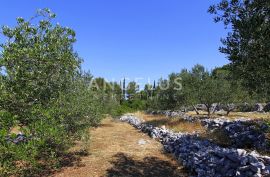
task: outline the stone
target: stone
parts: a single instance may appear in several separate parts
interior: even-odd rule
[[[257,163],[258,161],[258,159],[252,155],[248,155],[249,163]]]
[[[206,111],[207,109],[207,107],[203,104],[198,104],[195,106],[197,109],[198,110],[202,110]]]
[[[260,173],[261,171],[261,169],[255,166],[250,165],[250,169],[254,172],[256,173]]]
[[[250,152],[250,156],[251,155],[257,158],[257,157],[261,156],[255,151],[251,151],[253,152]]]
[[[270,111],[270,102],[268,103],[267,103],[265,107],[264,106],[263,111],[268,112]]]
[[[237,169],[240,171],[247,171],[251,168],[248,166],[242,166]]]
[[[265,169],[265,165],[261,162],[256,162],[258,163],[250,163],[251,166],[256,167],[261,169]]]
[[[213,132],[216,130],[223,132],[226,137],[230,138],[230,143],[232,147],[239,148],[253,147],[256,149],[261,149],[259,150],[267,149],[266,142],[265,133],[269,130],[269,126],[261,121],[241,120],[243,119],[232,121],[224,119],[214,119],[216,120],[209,119],[205,119],[201,121],[201,124],[207,128],[209,132]],[[260,127],[259,129],[257,128]]]
[[[268,164],[270,164],[270,157],[266,156],[262,156],[262,159]]]
[[[265,167],[266,168],[262,170],[262,174],[267,175],[265,174],[270,174],[270,165],[269,165]]]
[[[226,153],[226,157],[232,161],[238,163],[240,162],[240,158],[239,160],[238,157],[236,154],[232,153],[228,153],[227,155]]]
[[[138,141],[139,146],[140,145],[145,145],[147,142],[145,140],[141,139]]]
[[[239,156],[243,156],[246,155],[247,151],[242,149],[237,149],[237,152]]]
[[[259,103],[256,103],[254,107],[253,111],[258,112],[262,112],[264,108],[263,104]]]
[[[20,133],[17,134],[15,138],[14,138],[10,136],[6,137],[6,141],[10,143],[18,144],[27,142],[30,138],[31,140],[31,136],[28,136],[28,137],[24,134],[20,132]]]
[[[241,164],[242,165],[247,165],[249,161],[249,158],[246,156],[240,158]]]

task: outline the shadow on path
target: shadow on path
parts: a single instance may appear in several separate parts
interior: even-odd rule
[[[110,162],[113,166],[112,168],[107,170],[107,177],[182,177],[187,176],[187,173],[182,169],[175,164],[170,163],[172,162],[162,160],[156,157],[146,157],[141,161],[135,160],[131,157],[129,157],[123,153],[119,153],[114,156],[114,160]]]

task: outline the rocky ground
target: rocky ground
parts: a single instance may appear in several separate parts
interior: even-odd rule
[[[162,146],[159,142],[152,139],[148,136],[128,124],[108,118],[103,121],[100,127],[90,130],[91,139],[89,151],[90,155],[83,157],[79,163],[64,169],[52,175],[56,177],[109,177],[168,177],[166,176],[173,177],[188,176],[183,167],[178,164],[174,158],[164,153]]]

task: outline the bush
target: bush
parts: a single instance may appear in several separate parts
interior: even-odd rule
[[[116,118],[126,113],[130,113],[136,111],[128,106],[129,105],[123,104],[125,105],[120,105],[115,108],[117,109],[113,109],[115,110],[111,112],[112,117],[115,118]]]
[[[13,127],[14,124],[16,120],[16,117],[14,116],[12,116],[12,114],[6,111],[0,111],[0,130],[5,129],[3,130],[8,130],[12,127]]]
[[[6,128],[1,128],[0,135],[0,140],[1,144],[0,149],[0,161],[1,165],[0,172],[0,176],[7,176],[17,174],[18,176],[22,176],[26,173],[34,172],[40,169],[45,162],[47,167],[59,166],[58,162],[58,158],[68,149],[69,145],[69,138],[66,133],[63,126],[46,112],[42,113],[39,109],[39,119],[26,127],[21,127],[20,130],[23,134],[19,139],[17,135],[12,133],[8,130],[12,127]],[[0,120],[4,120],[2,116]],[[38,115],[36,113],[32,115]]]
[[[130,104],[130,106],[132,109],[137,111],[138,110],[145,110],[146,108],[146,101],[137,99],[133,100]]]

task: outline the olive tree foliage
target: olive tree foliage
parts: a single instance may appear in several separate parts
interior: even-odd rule
[[[193,105],[192,106],[198,115],[199,113],[197,110],[195,105],[198,104],[203,104],[206,106],[208,114],[210,117],[211,109],[211,108],[214,103],[218,103],[220,102],[223,89],[223,85],[221,80],[214,79],[211,75],[211,73],[207,71],[204,67],[204,66],[196,64],[190,71],[184,70],[182,70],[181,74],[183,86],[183,93],[185,101],[185,105],[189,106]]]
[[[183,98],[181,80],[179,73],[171,73],[168,77],[168,79],[160,79],[158,89],[158,96],[160,100],[160,105],[163,109],[175,109],[179,108],[182,104]]]
[[[245,88],[244,89],[240,81],[238,80],[234,80],[232,77],[230,70],[229,70],[227,65],[224,66],[220,68],[215,68],[212,72],[212,77],[218,80],[222,81],[223,84],[221,88],[223,89],[222,93],[220,95],[220,101],[219,103],[223,105],[224,108],[227,113],[228,116],[230,112],[236,109],[238,104],[241,104],[245,102],[249,102],[251,101],[251,97],[250,95]]]
[[[151,100],[149,105],[150,109],[166,110],[177,110],[184,107],[186,108],[192,106],[198,115],[199,114],[196,105],[201,104],[205,105],[209,116],[216,110],[214,105],[225,105],[225,109],[228,114],[236,108],[234,104],[246,102],[249,98],[248,94],[238,81],[234,81],[231,77],[230,71],[226,67],[222,68],[217,68],[211,72],[207,71],[205,67],[198,64],[189,70],[183,68],[180,73],[173,73],[168,76],[168,79],[160,79],[159,85],[155,91],[156,93],[153,99]],[[181,82],[177,83],[177,78]]]
[[[222,68],[217,68],[210,72],[206,70],[203,66],[199,65],[195,65],[190,71],[184,70],[181,73],[183,84],[183,91],[185,98],[186,105],[193,105],[194,110],[199,114],[194,105],[199,104],[203,104],[207,107],[208,116],[216,110],[214,105],[223,105],[228,114],[236,108],[236,103],[242,103],[249,100],[248,94],[238,81],[234,81],[231,77],[231,73],[226,67]]]
[[[184,97],[184,104],[187,106],[192,106],[198,115],[199,113],[195,105],[199,103],[199,98],[201,95],[202,90],[201,89],[202,83],[205,78],[208,74],[208,73],[204,67],[204,66],[197,64],[189,72],[187,69],[183,69],[180,74],[180,76],[182,79],[182,90]]]
[[[1,30],[3,36],[7,41],[1,45],[0,66],[0,176],[35,176],[38,171],[42,170],[42,166],[46,163],[46,168],[53,168],[60,167],[60,162],[61,158],[73,144],[75,140],[85,140],[82,142],[87,142],[89,134],[88,129],[89,127],[98,125],[104,114],[108,113],[107,108],[111,103],[115,103],[110,97],[111,91],[95,90],[90,86],[93,79],[93,75],[81,71],[80,66],[81,60],[73,49],[73,45],[76,40],[74,31],[68,28],[53,23],[52,21],[55,16],[49,9],[39,10],[36,16],[28,20],[21,18],[17,18],[17,24],[14,28],[5,26]],[[15,127],[24,134],[27,140],[16,144],[10,140],[18,136],[11,131]]]
[[[228,58],[231,62],[230,64],[235,78],[242,81],[244,87],[248,88],[250,93],[254,92],[260,95],[261,101],[269,101],[270,97],[270,77],[269,73],[270,69],[270,18],[270,1],[266,0],[222,0],[221,2],[211,6],[208,11],[215,16],[214,19],[215,22],[223,22],[226,27],[230,30],[226,38],[222,39],[223,46],[219,48],[221,52],[227,54]]]
[[[56,107],[56,112],[54,116],[59,119],[61,116],[61,122],[70,136],[79,135],[85,131],[87,131],[87,128],[98,125],[103,117],[103,114],[106,114],[105,109],[107,105],[104,105],[103,100],[104,96],[100,90],[93,92],[89,82],[92,80],[92,76],[88,73],[81,73],[76,76],[74,81],[70,84],[69,93],[62,92],[56,102],[52,103],[51,107],[55,109]],[[76,136],[79,137],[81,136]]]
[[[224,85],[222,80],[214,79],[213,77],[209,76],[208,76],[199,84],[201,84],[200,86],[198,99],[199,103],[203,104],[206,106],[208,114],[209,117],[211,113],[211,111],[215,111],[210,109],[214,103],[218,103],[222,102],[222,97],[224,94],[225,90]]]
[[[183,103],[183,98],[182,87],[181,78],[179,73],[171,73],[168,77],[167,79],[162,79],[164,78],[159,79],[157,87],[155,83],[155,81],[153,86],[151,86],[151,90],[148,89],[148,92],[150,92],[152,96],[151,95],[151,99],[149,99],[147,103],[148,109],[157,110],[177,109],[181,107]]]
[[[32,106],[36,104],[41,104],[45,106],[53,99],[57,99],[60,93],[68,89],[75,74],[78,72],[81,60],[73,49],[73,43],[76,41],[75,36],[75,32],[69,28],[60,26],[59,24],[54,25],[51,21],[55,18],[55,14],[51,13],[49,9],[39,10],[35,17],[28,20],[21,18],[17,18],[17,25],[14,27],[2,26],[2,34],[6,39],[6,43],[1,44],[2,52],[0,58],[0,67],[4,70],[1,75],[1,79],[3,83],[1,87],[5,91],[1,98],[0,106],[6,110],[22,118],[23,122],[27,121],[27,113]],[[36,24],[32,24],[39,19],[40,19]]]

